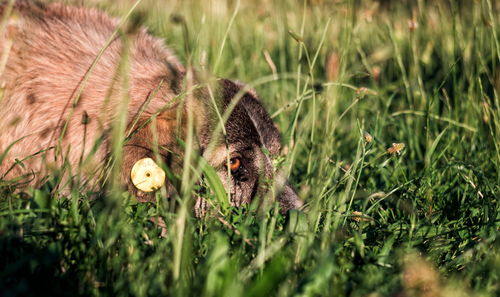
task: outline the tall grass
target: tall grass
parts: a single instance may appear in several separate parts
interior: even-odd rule
[[[254,86],[282,132],[285,156],[277,161],[306,204],[305,210],[281,215],[276,204],[261,212],[253,205],[228,210],[197,220],[190,208],[199,171],[188,167],[198,164],[209,177],[211,170],[195,157],[186,162],[186,175],[178,178],[183,192],[166,200],[166,192],[159,192],[156,203],[138,203],[119,187],[112,187],[97,200],[88,200],[95,194],[74,189],[68,197],[52,198],[52,186],[59,182],[57,175],[41,188],[19,192],[7,181],[0,182],[0,287],[3,296],[53,295],[151,296],[155,295],[198,296],[496,296],[500,295],[499,190],[499,115],[500,59],[498,5],[495,1],[268,1],[142,1],[133,14],[141,17],[155,35],[161,36],[185,63],[222,77],[235,78]],[[128,1],[95,1],[95,5],[117,16],[124,16],[133,5]],[[216,205],[223,194],[217,181],[211,181],[212,190],[205,195]],[[150,220],[160,217],[165,221],[167,233]],[[119,158],[121,140],[118,132],[115,145]]]

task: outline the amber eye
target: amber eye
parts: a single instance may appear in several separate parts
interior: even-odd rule
[[[231,159],[230,160],[230,170],[233,172],[237,172],[241,165],[241,160],[238,158],[233,158]]]

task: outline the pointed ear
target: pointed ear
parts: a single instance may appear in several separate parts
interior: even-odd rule
[[[253,123],[259,135],[262,145],[270,151],[270,153],[274,155],[279,154],[281,146],[280,141],[280,135],[278,130],[274,124],[271,118],[263,106],[256,92],[247,86],[239,82],[224,79],[220,82],[223,89],[224,96],[234,96],[242,90],[245,92],[241,99],[240,103],[246,111]]]

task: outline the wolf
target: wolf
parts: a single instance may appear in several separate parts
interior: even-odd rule
[[[120,21],[96,9],[30,1],[15,1],[12,6],[7,3],[0,4],[0,11],[5,21],[0,36],[0,178],[34,186],[42,184],[51,169],[65,167],[72,168],[66,177],[69,183],[78,175],[92,187],[99,186],[107,164],[111,163],[114,150],[121,150],[122,156],[119,173],[121,182],[139,201],[154,201],[154,191],[163,186],[169,191],[175,191],[174,182],[158,167],[164,166],[176,174],[181,174],[185,158],[186,144],[214,168],[229,195],[231,205],[238,206],[250,203],[256,197],[269,196],[269,179],[274,179],[278,187],[275,196],[283,212],[301,207],[302,203],[287,181],[273,166],[273,157],[280,154],[280,135],[255,91],[238,82],[227,79],[210,79],[184,66],[159,38],[154,37],[144,28],[131,25],[120,26]],[[148,187],[135,180],[137,175],[150,180],[155,174],[156,185],[147,180]],[[112,141],[121,135],[124,144],[118,148]],[[228,116],[219,132],[217,128],[226,112]],[[152,170],[142,170],[147,162]],[[200,209],[204,203],[196,203]],[[195,139],[188,143],[185,139]]]

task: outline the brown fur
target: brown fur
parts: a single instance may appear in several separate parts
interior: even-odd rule
[[[164,162],[175,171],[181,170],[182,153],[175,138],[184,134],[184,125],[179,123],[179,110],[172,100],[182,89],[186,70],[171,52],[164,46],[162,41],[147,34],[145,28],[126,33],[128,42],[116,36],[91,70],[90,68],[118,25],[118,21],[94,9],[74,7],[58,4],[43,5],[25,1],[17,1],[5,32],[0,32],[0,57],[8,55],[6,66],[0,74],[0,85],[4,90],[0,111],[0,153],[8,151],[0,167],[0,174],[7,178],[34,174],[33,184],[38,184],[49,166],[61,166],[64,161],[75,166],[89,154],[93,155],[84,174],[92,182],[102,169],[110,153],[110,130],[124,100],[128,98],[128,138],[123,150],[122,180],[140,200],[151,200],[153,195],[139,192],[132,184],[129,176],[132,165],[141,158],[154,156],[153,131],[157,131],[158,152]],[[266,147],[273,155],[279,152],[279,134],[254,92],[246,92],[236,106],[226,124],[230,153],[242,158],[245,171],[243,177],[228,177],[225,162],[212,156],[206,156],[230,191],[234,206],[250,202],[255,195],[266,191],[259,177],[274,177],[271,159],[261,151]],[[185,116],[186,108],[195,113],[198,150],[203,153],[212,139],[216,123],[213,108],[209,102],[208,93],[206,89],[195,92],[193,104],[181,105],[180,114]],[[222,79],[218,84],[216,95],[221,108],[225,110],[243,85]],[[300,200],[282,178],[278,178],[283,189],[279,198],[284,210],[301,206]],[[127,52],[129,69],[120,72],[123,60]],[[101,138],[103,143],[92,153],[94,145]],[[167,103],[173,106],[157,114]],[[15,159],[23,160],[24,166],[17,165]],[[62,149],[59,153],[55,148],[59,143]],[[5,10],[5,4],[0,6],[1,12]],[[121,73],[129,73],[124,78]],[[172,184],[166,186],[171,191]]]
[[[6,67],[0,78],[0,82],[5,90],[0,113],[0,130],[2,134],[0,141],[0,151],[4,151],[8,145],[21,138],[25,137],[13,146],[0,166],[0,172],[5,174],[6,168],[10,168],[14,159],[20,159],[55,145],[57,140],[62,136],[62,145],[72,151],[67,157],[70,163],[77,164],[80,155],[89,153],[96,139],[109,131],[121,100],[125,97],[120,85],[123,78],[117,78],[120,60],[123,53],[123,42],[116,37],[92,70],[79,98],[78,93],[84,78],[97,55],[111,36],[118,23],[97,10],[54,4],[46,6],[17,2],[13,13],[21,14],[18,20],[9,24],[10,32],[15,31],[15,36],[4,36],[0,41],[0,56],[5,49],[5,39],[13,40]],[[162,78],[166,81],[158,91],[142,115],[147,118],[172,99],[176,94],[171,86],[171,81],[180,80],[184,69],[174,56],[163,46],[163,42],[148,35],[144,29],[131,36],[129,88],[129,118],[134,117],[150,95],[158,86]],[[33,158],[24,162],[27,168],[39,172],[44,168],[42,158]],[[85,112],[91,120],[86,126],[88,140],[83,148],[83,131],[82,116]],[[96,159],[104,159],[108,149],[103,144],[95,155]],[[27,173],[21,167],[15,166],[7,176],[16,176]],[[54,162],[57,157],[52,150],[45,154],[45,161]],[[68,126],[66,132],[61,134],[66,121]]]

